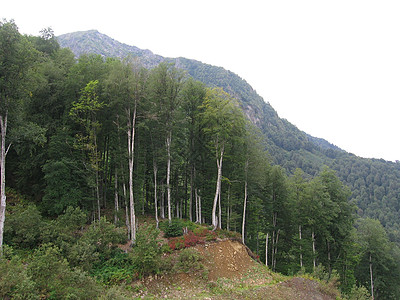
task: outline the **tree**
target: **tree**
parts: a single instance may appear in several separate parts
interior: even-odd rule
[[[361,247],[361,259],[359,264],[356,269],[356,279],[362,284],[369,287],[373,299],[398,299],[400,292],[398,285],[400,267],[398,258],[398,247],[395,247],[389,240],[384,228],[378,220],[368,218],[364,219],[359,219],[356,224],[358,241]]]
[[[136,122],[138,104],[144,99],[146,88],[147,73],[141,65],[136,62],[127,61],[122,63],[118,62],[114,63],[112,70],[107,81],[108,94],[112,97],[112,106],[115,107],[116,117],[123,116],[125,120],[126,124],[128,162],[129,176],[129,193],[130,215],[130,225],[131,241],[135,243],[136,237],[136,220],[134,194],[134,180],[133,175],[134,171]]]
[[[88,168],[94,172],[95,176],[95,187],[98,212],[98,218],[100,221],[100,204],[99,181],[99,156],[97,135],[101,125],[97,118],[98,111],[103,108],[105,104],[99,101],[99,97],[97,91],[99,82],[97,80],[93,81],[90,81],[82,91],[79,101],[73,103],[73,106],[70,111],[70,116],[80,124],[83,128],[83,132],[76,134],[76,144],[77,148],[88,152],[89,156],[89,163]]]
[[[172,134],[174,123],[176,122],[175,115],[181,101],[180,96],[184,75],[182,71],[175,68],[173,64],[161,63],[154,69],[152,71],[150,75],[149,91],[151,100],[157,111],[157,117],[159,122],[164,125],[165,142],[167,158],[166,185],[167,191],[168,219],[170,223],[172,219],[171,210],[171,186],[170,182],[171,178],[171,152]]]
[[[204,139],[202,139],[202,128],[200,122],[200,107],[205,98],[206,92],[205,86],[200,82],[190,79],[186,82],[182,92],[183,96],[183,100],[182,104],[186,119],[186,127],[188,128],[187,141],[188,160],[190,171],[190,184],[189,207],[189,219],[193,222],[193,198],[195,201],[196,221],[202,222],[200,221],[198,208],[198,186],[196,180],[196,173],[198,161],[201,156],[202,144]]]
[[[28,96],[24,88],[29,71],[34,61],[34,51],[24,37],[21,36],[16,25],[13,21],[8,22],[4,20],[0,24],[0,120],[1,142],[0,165],[0,216],[0,255],[2,254],[3,238],[6,204],[5,178],[6,174],[6,156],[11,144],[6,144],[7,127],[10,113],[20,100]]]
[[[218,200],[220,200],[221,194],[222,169],[224,154],[229,148],[230,144],[241,139],[243,135],[245,127],[245,120],[242,112],[238,106],[237,102],[227,93],[220,88],[216,88],[212,89],[207,89],[206,97],[203,104],[202,121],[205,134],[208,135],[211,141],[211,146],[215,152],[215,156],[217,167],[216,189],[212,209],[212,224],[214,228],[221,227],[221,219],[217,220],[216,210]]]

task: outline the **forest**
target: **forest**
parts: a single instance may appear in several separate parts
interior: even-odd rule
[[[328,278],[337,276],[342,293],[349,296],[353,290],[364,286],[374,299],[400,299],[400,249],[377,219],[359,217],[360,203],[351,197],[351,189],[341,181],[333,168],[327,166],[311,175],[305,163],[305,170],[279,165],[271,157],[269,146],[258,127],[249,121],[244,107],[226,87],[209,87],[167,61],[150,68],[144,67],[137,58],[130,56],[120,59],[88,54],[77,58],[68,48],[61,48],[51,29],[43,29],[38,37],[22,35],[13,21],[3,20],[0,24],[0,125],[1,129],[0,296],[27,299],[81,297],[91,299],[107,290],[111,294],[117,284],[162,271],[162,267],[156,261],[161,252],[174,250],[176,246],[157,244],[158,227],[176,237],[184,228],[195,231],[195,225],[206,224],[211,232],[239,232],[243,242],[273,271],[289,275],[320,272]],[[138,226],[139,220],[151,219],[153,226]],[[125,253],[115,246],[128,243],[131,250]]]

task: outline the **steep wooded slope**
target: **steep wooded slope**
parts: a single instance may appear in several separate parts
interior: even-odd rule
[[[219,86],[237,98],[240,102],[247,116],[261,131],[265,139],[265,145],[274,162],[283,166],[291,173],[298,167],[308,174],[312,176],[319,172],[324,165],[328,166],[337,171],[338,176],[352,189],[352,198],[358,205],[360,215],[366,215],[374,218],[378,218],[387,229],[392,240],[400,241],[400,163],[389,162],[382,160],[361,158],[346,152],[322,139],[312,137],[302,131],[285,119],[280,118],[270,104],[265,102],[247,82],[234,73],[223,68],[214,66],[190,59],[182,58],[166,58],[154,54],[148,50],[142,50],[136,47],[123,44],[95,30],[71,33],[57,37],[61,46],[70,48],[78,56],[84,53],[93,53],[108,57],[125,57],[129,55],[140,58],[144,66],[151,68],[165,60],[175,63],[177,67],[184,69],[195,79],[203,82],[209,86]]]

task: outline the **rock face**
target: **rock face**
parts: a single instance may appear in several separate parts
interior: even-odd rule
[[[122,58],[131,56],[134,57],[140,57],[141,61],[146,68],[151,68],[159,64],[164,58],[158,55],[153,54],[150,50],[146,50],[140,49],[134,46],[130,46],[119,42],[95,30],[91,30],[85,31],[64,34],[57,37],[61,47],[66,47],[70,48],[77,58],[78,57],[83,54],[88,54],[92,53],[99,54],[105,57],[118,57]]]

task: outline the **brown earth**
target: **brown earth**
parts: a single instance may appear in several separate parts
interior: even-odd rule
[[[238,241],[226,240],[207,243],[203,245],[198,245],[194,247],[204,259],[201,260],[206,270],[187,273],[169,274],[148,277],[132,286],[137,292],[134,296],[144,299],[277,299],[295,299],[328,300],[335,299],[339,295],[336,289],[322,283],[312,280],[299,277],[289,278],[269,271],[266,267],[252,259],[247,252],[246,247]]]

